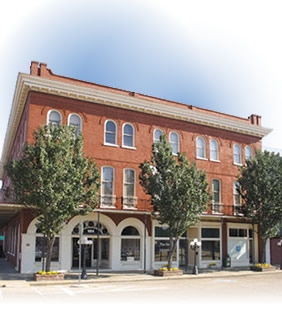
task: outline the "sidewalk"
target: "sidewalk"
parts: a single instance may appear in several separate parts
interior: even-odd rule
[[[198,275],[192,274],[192,270],[187,271],[190,273],[184,273],[183,275],[170,277],[163,277],[155,276],[151,273],[137,272],[100,272],[97,276],[96,271],[91,270],[87,271],[87,279],[80,279],[80,273],[76,272],[66,272],[65,275],[64,280],[58,281],[34,281],[33,274],[22,274],[18,272],[7,262],[5,258],[0,258],[0,286],[15,285],[31,285],[35,286],[44,285],[67,284],[80,284],[108,282],[123,282],[151,280],[161,280],[194,279],[220,277],[242,276],[246,276],[262,274],[261,272],[256,272],[252,271],[247,268],[238,268],[212,269],[200,269]],[[275,272],[282,272],[278,267],[275,271],[268,271],[267,274]]]

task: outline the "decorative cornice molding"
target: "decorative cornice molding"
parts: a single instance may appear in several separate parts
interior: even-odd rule
[[[249,123],[247,120],[239,119],[223,114],[213,114],[207,110],[206,112],[202,111],[198,111],[184,107],[170,102],[162,103],[159,101],[150,100],[150,97],[143,97],[133,96],[126,92],[111,91],[106,89],[98,89],[98,87],[84,86],[68,82],[64,82],[21,73],[19,73],[17,81],[9,120],[5,139],[0,166],[0,177],[2,177],[3,167],[7,160],[7,156],[11,149],[22,114],[29,91],[33,91],[50,94],[95,103],[136,111],[148,114],[186,121],[192,123],[249,135],[255,137],[262,138],[271,132],[271,129]]]

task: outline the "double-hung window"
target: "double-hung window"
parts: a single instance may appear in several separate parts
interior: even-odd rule
[[[69,125],[73,127],[75,131],[75,135],[78,136],[80,135],[81,129],[81,119],[79,115],[75,114],[71,114],[69,117]]]
[[[242,165],[242,159],[241,146],[238,144],[234,144],[233,149],[233,158],[234,164],[240,165],[241,163]]]
[[[179,137],[177,133],[175,132],[170,132],[169,137],[169,142],[172,149],[172,153],[175,155],[177,155],[179,151]]]
[[[134,129],[132,125],[127,123],[123,125],[123,145],[124,147],[133,148],[135,146],[134,141]]]
[[[58,111],[54,110],[52,110],[48,112],[47,123],[53,126],[57,126],[61,124],[62,120],[61,115]]]
[[[135,195],[135,171],[132,169],[127,168],[129,169],[124,169],[124,174],[123,193],[123,207],[126,208],[136,208],[137,204],[137,198]]]
[[[210,142],[210,160],[215,161],[219,161],[219,146],[217,141],[213,139]]]
[[[105,122],[105,144],[114,145],[118,144],[117,143],[117,128],[116,123],[110,120]]]
[[[196,157],[198,158],[205,159],[206,157],[206,146],[205,141],[202,137],[198,136],[196,140]]]
[[[101,205],[105,207],[113,207],[115,204],[116,198],[114,194],[114,170],[112,167],[106,166],[102,168],[102,172],[101,201]]]
[[[221,185],[219,180],[217,179],[213,179],[212,184],[212,212],[215,213],[222,213],[221,195]]]

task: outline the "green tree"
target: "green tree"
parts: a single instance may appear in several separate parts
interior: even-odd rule
[[[169,239],[168,269],[171,268],[173,254],[176,250],[178,239],[190,227],[198,223],[200,214],[205,211],[210,198],[208,190],[208,185],[205,172],[199,171],[194,163],[189,163],[185,155],[179,153],[177,157],[173,155],[171,147],[164,135],[161,135],[159,143],[153,143],[151,161],[145,161],[140,165],[141,171],[139,178],[141,184],[146,194],[151,195],[151,202],[154,209],[159,215],[158,220],[160,224],[164,224],[168,226]]]
[[[35,209],[38,216],[38,221],[37,226],[46,237],[47,244],[46,251],[46,271],[50,271],[51,260],[51,256],[56,234],[59,233],[68,219],[76,215],[85,214],[93,210],[98,205],[99,174],[94,161],[85,157],[83,153],[83,139],[82,135],[76,136],[74,128],[67,126],[53,126],[49,125],[40,128],[34,132],[34,143],[26,145],[22,157],[17,160],[11,160],[5,167],[8,175],[12,182],[12,189],[8,192],[14,192],[17,202]]]
[[[282,214],[282,202],[281,198],[282,188],[282,160],[279,154],[271,153],[267,151],[257,151],[255,157],[247,161],[245,166],[240,167],[241,173],[238,178],[238,191],[242,198],[242,214],[249,221],[251,220],[253,224],[257,224],[259,232],[263,242],[263,247],[262,254],[260,257],[260,261],[264,263],[265,261],[265,255],[266,241],[277,234],[279,224]]]

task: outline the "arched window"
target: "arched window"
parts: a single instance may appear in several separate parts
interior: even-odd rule
[[[221,197],[221,185],[219,180],[217,179],[213,179],[212,184],[212,212],[215,213],[220,213],[222,212]]]
[[[102,168],[102,173],[101,192],[101,205],[105,207],[113,207],[115,204],[114,186],[114,168],[107,166],[103,167]]]
[[[242,162],[241,146],[237,144],[234,144],[233,149],[233,154],[234,164],[241,164]]]
[[[172,153],[176,155],[178,154],[179,150],[179,137],[177,133],[175,132],[170,132],[169,137],[169,142],[172,149]]]
[[[75,135],[78,136],[80,134],[81,130],[81,119],[79,115],[75,114],[71,114],[69,117],[69,125],[74,127],[75,129]]]
[[[106,121],[105,126],[105,143],[108,144],[116,145],[117,144],[117,140],[116,123],[112,121],[108,120],[110,121]]]
[[[56,126],[61,124],[61,114],[59,112],[55,110],[52,110],[48,112],[48,119],[47,123],[52,125]]]
[[[218,142],[214,139],[213,138],[210,142],[210,159],[214,161],[219,161],[219,147]]]
[[[131,226],[129,226],[124,228],[121,234],[121,261],[126,261],[131,262],[136,261],[140,261],[140,235],[138,231],[135,227]]]
[[[198,136],[196,140],[196,157],[199,158],[206,158],[206,146],[205,141],[202,137]]]
[[[163,133],[160,129],[155,129],[154,132],[154,140],[153,138],[154,143],[156,143],[160,142],[160,138]]]
[[[132,125],[130,124],[124,124],[123,127],[123,146],[128,147],[134,147],[134,129]]]
[[[245,149],[245,161],[247,161],[251,159],[252,157],[252,148],[250,146],[246,146]]]

